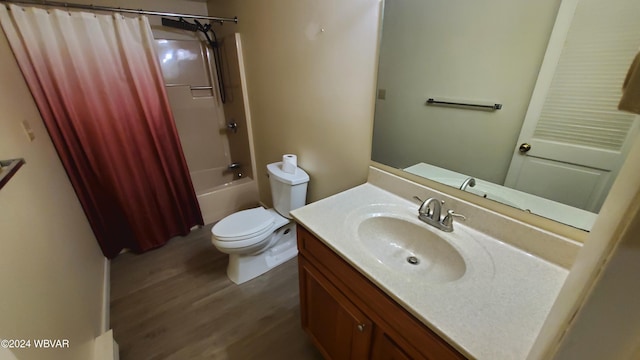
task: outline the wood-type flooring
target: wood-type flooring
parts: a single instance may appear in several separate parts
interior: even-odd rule
[[[231,282],[226,276],[228,257],[215,249],[210,240],[210,226],[206,226],[185,237],[176,237],[163,247],[140,255],[125,252],[111,262],[111,327],[120,348],[120,360],[164,359],[177,360],[206,359],[294,359],[298,360],[322,358],[301,328],[300,319],[297,260],[293,259],[263,275],[239,286]]]

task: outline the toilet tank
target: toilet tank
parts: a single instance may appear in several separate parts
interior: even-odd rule
[[[274,208],[279,214],[287,218],[291,219],[289,212],[305,205],[306,199],[307,185],[309,181],[309,175],[302,169],[297,167],[294,173],[287,173],[282,170],[282,162],[275,162],[267,165]]]

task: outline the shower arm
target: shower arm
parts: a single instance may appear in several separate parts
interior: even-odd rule
[[[226,103],[226,95],[223,76],[222,69],[222,58],[220,54],[220,50],[216,34],[212,29],[212,25],[210,24],[202,25],[197,19],[193,19],[198,28],[205,36],[207,41],[212,49],[216,71],[218,86],[222,103]],[[214,39],[212,40],[209,35],[209,31],[211,31],[213,35]],[[209,61],[210,64],[210,58]]]

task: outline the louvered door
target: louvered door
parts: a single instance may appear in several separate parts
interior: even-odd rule
[[[510,187],[593,212],[598,211],[624,159],[629,140],[637,130],[636,116],[616,110],[621,96],[621,88],[627,69],[640,46],[640,23],[637,19],[640,12],[640,3],[636,0],[565,0],[562,4],[516,148],[505,184]]]

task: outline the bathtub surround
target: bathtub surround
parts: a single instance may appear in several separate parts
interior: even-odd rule
[[[215,32],[233,31],[241,33],[246,72],[248,95],[251,111],[260,201],[267,206],[271,205],[269,181],[264,170],[267,164],[279,160],[284,153],[296,153],[299,158],[299,166],[310,174],[308,201],[315,201],[366,181],[370,154],[375,82],[378,29],[381,2],[377,0],[329,1],[302,2],[294,0],[262,1],[247,0],[208,0],[209,13],[219,16],[238,15],[238,26],[218,26]]]
[[[56,148],[105,256],[112,259],[124,248],[145,251],[162,245],[173,236],[187,234],[192,226],[203,223],[164,89],[160,69],[153,51],[151,30],[146,17],[125,18],[118,14],[108,15],[40,9],[10,5],[11,12],[1,7],[2,25]]]
[[[229,151],[232,155],[234,160],[242,165],[240,170],[244,178],[255,179],[257,174],[255,165],[251,118],[247,93],[247,82],[245,68],[245,63],[241,35],[236,32],[224,36],[220,42],[221,49],[226,60],[223,64],[223,77],[225,77],[225,90],[227,98],[223,106],[227,127],[231,122],[237,125],[233,130],[233,134],[229,138]],[[253,202],[257,202],[257,181],[254,182],[256,195]]]
[[[223,73],[227,101],[222,104],[216,78],[212,76],[215,65],[213,57],[206,44],[191,33],[171,34],[155,29],[154,33],[156,46],[173,115],[203,218],[206,224],[213,223],[236,211],[256,206],[258,202],[258,191],[252,150],[249,114],[247,110],[244,84],[241,39],[238,33],[232,33],[219,40],[221,52],[224,56]]]

